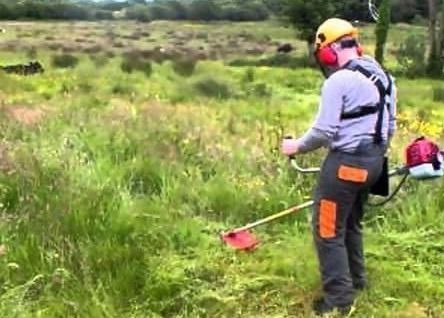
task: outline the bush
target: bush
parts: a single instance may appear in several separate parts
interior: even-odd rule
[[[257,83],[249,85],[248,89],[248,93],[251,95],[262,98],[269,97],[273,96],[272,95],[272,88],[268,85],[265,83]]]
[[[426,61],[425,57],[426,45],[423,37],[419,35],[411,33],[413,34],[409,34],[404,43],[401,44],[395,55],[398,63],[400,67],[400,72],[406,76],[411,78],[417,76],[421,76],[425,74],[426,66]]]
[[[94,18],[98,20],[113,20],[113,15],[111,11],[101,10],[96,10],[94,14]]]
[[[189,8],[189,12],[191,20],[200,20],[207,21],[216,20],[220,19],[221,8],[212,0],[194,0],[191,4]]]
[[[130,52],[132,53],[128,53],[123,56],[123,60],[120,66],[122,71],[127,73],[131,73],[135,71],[138,71],[144,73],[147,77],[151,76],[152,72],[152,65],[151,61],[147,60],[144,59],[141,55],[134,52]]]
[[[149,5],[149,12],[152,20],[171,20],[175,19],[176,16],[172,8],[160,3],[154,3]]]
[[[198,62],[196,59],[188,57],[180,57],[180,58],[173,60],[173,70],[178,74],[184,76],[190,76],[194,73],[196,66]]]
[[[242,80],[245,83],[250,83],[254,82],[255,78],[255,72],[254,68],[251,67],[247,69],[244,74]]]
[[[440,86],[436,86],[434,87],[433,88],[433,100],[436,102],[444,102],[444,87]]]
[[[194,82],[193,86],[196,91],[200,94],[207,97],[226,99],[232,96],[232,92],[230,88],[229,84],[222,80],[209,76],[204,76]]]
[[[61,55],[57,55],[53,56],[52,60],[52,64],[54,67],[61,68],[75,68],[80,60],[75,56],[70,54],[59,54]]]
[[[105,66],[108,62],[108,58],[109,59],[106,55],[102,54],[90,54],[89,56],[92,61],[93,61],[94,65],[98,68]]]
[[[145,22],[150,22],[152,19],[149,9],[150,8],[146,5],[137,5],[130,7],[126,10],[126,14],[125,15],[127,19],[138,20],[136,21]]]
[[[269,15],[267,8],[263,5],[256,3],[246,3],[239,6],[231,6],[226,8],[223,13],[224,18],[228,20],[235,21],[259,21],[266,20]]]

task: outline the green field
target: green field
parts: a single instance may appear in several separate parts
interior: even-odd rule
[[[251,253],[238,253],[221,244],[219,233],[309,200],[316,178],[294,172],[279,152],[280,139],[286,134],[299,135],[308,128],[316,113],[322,76],[317,69],[278,66],[297,65],[305,53],[305,44],[295,39],[294,31],[273,23],[203,24],[159,22],[147,24],[125,22],[101,23],[3,22],[6,32],[0,36],[0,66],[38,60],[45,66],[45,73],[27,77],[2,73],[0,89],[0,210],[0,317],[212,317],[272,318],[311,317],[310,301],[320,293],[319,275],[310,232],[309,210],[254,230],[263,242],[259,249]],[[371,288],[359,296],[352,317],[399,318],[444,317],[444,185],[442,180],[421,182],[409,180],[394,200],[382,208],[368,208],[365,229],[366,254]],[[426,134],[444,145],[443,81],[397,77],[399,92],[399,130],[391,150],[393,167],[403,162],[403,146],[421,134]],[[391,31],[387,48],[388,66],[396,68],[394,54],[399,43],[412,31],[425,35],[425,29],[396,25]],[[324,151],[300,157],[299,164],[306,166],[320,165]],[[292,42],[297,50],[286,58],[275,54],[277,44]],[[372,27],[367,26],[363,34],[364,44],[372,55],[373,42]]]

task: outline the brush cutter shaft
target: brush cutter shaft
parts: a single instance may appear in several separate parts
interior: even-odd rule
[[[232,231],[233,233],[245,231],[253,228],[270,222],[276,219],[281,218],[290,214],[298,211],[311,206],[314,204],[314,201],[310,201],[303,204],[296,206],[293,207],[286,210],[270,216],[265,218],[236,229]]]

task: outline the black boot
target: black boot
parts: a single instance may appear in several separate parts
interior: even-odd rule
[[[342,306],[332,306],[327,304],[323,298],[322,298],[315,300],[313,303],[313,310],[315,314],[321,316],[325,314],[332,313],[336,311],[342,315],[347,315],[351,310],[352,305]]]

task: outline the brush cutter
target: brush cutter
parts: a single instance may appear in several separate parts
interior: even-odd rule
[[[373,204],[373,206],[383,205],[392,199],[400,189],[402,185],[409,176],[419,180],[433,179],[444,176],[444,154],[435,143],[423,137],[414,140],[405,150],[405,157],[406,161],[405,165],[394,169],[388,172],[388,177],[399,175],[405,176],[398,186],[388,199],[381,203]],[[259,242],[256,236],[249,231],[258,226],[266,224],[304,209],[312,206],[315,201],[310,201],[296,206],[233,230],[221,234],[222,241],[236,250],[241,250],[248,251],[253,250],[258,246]],[[290,157],[291,166],[297,171],[303,173],[315,173],[320,172],[320,168],[303,168],[298,165],[294,157]]]
[[[221,233],[221,239],[228,245],[236,249],[241,250],[251,250],[256,248],[259,242],[258,240],[249,230],[261,225],[271,222],[275,220],[296,212],[300,211],[313,205],[315,201],[310,201],[300,205],[292,207],[283,211],[244,226],[225,233]]]

